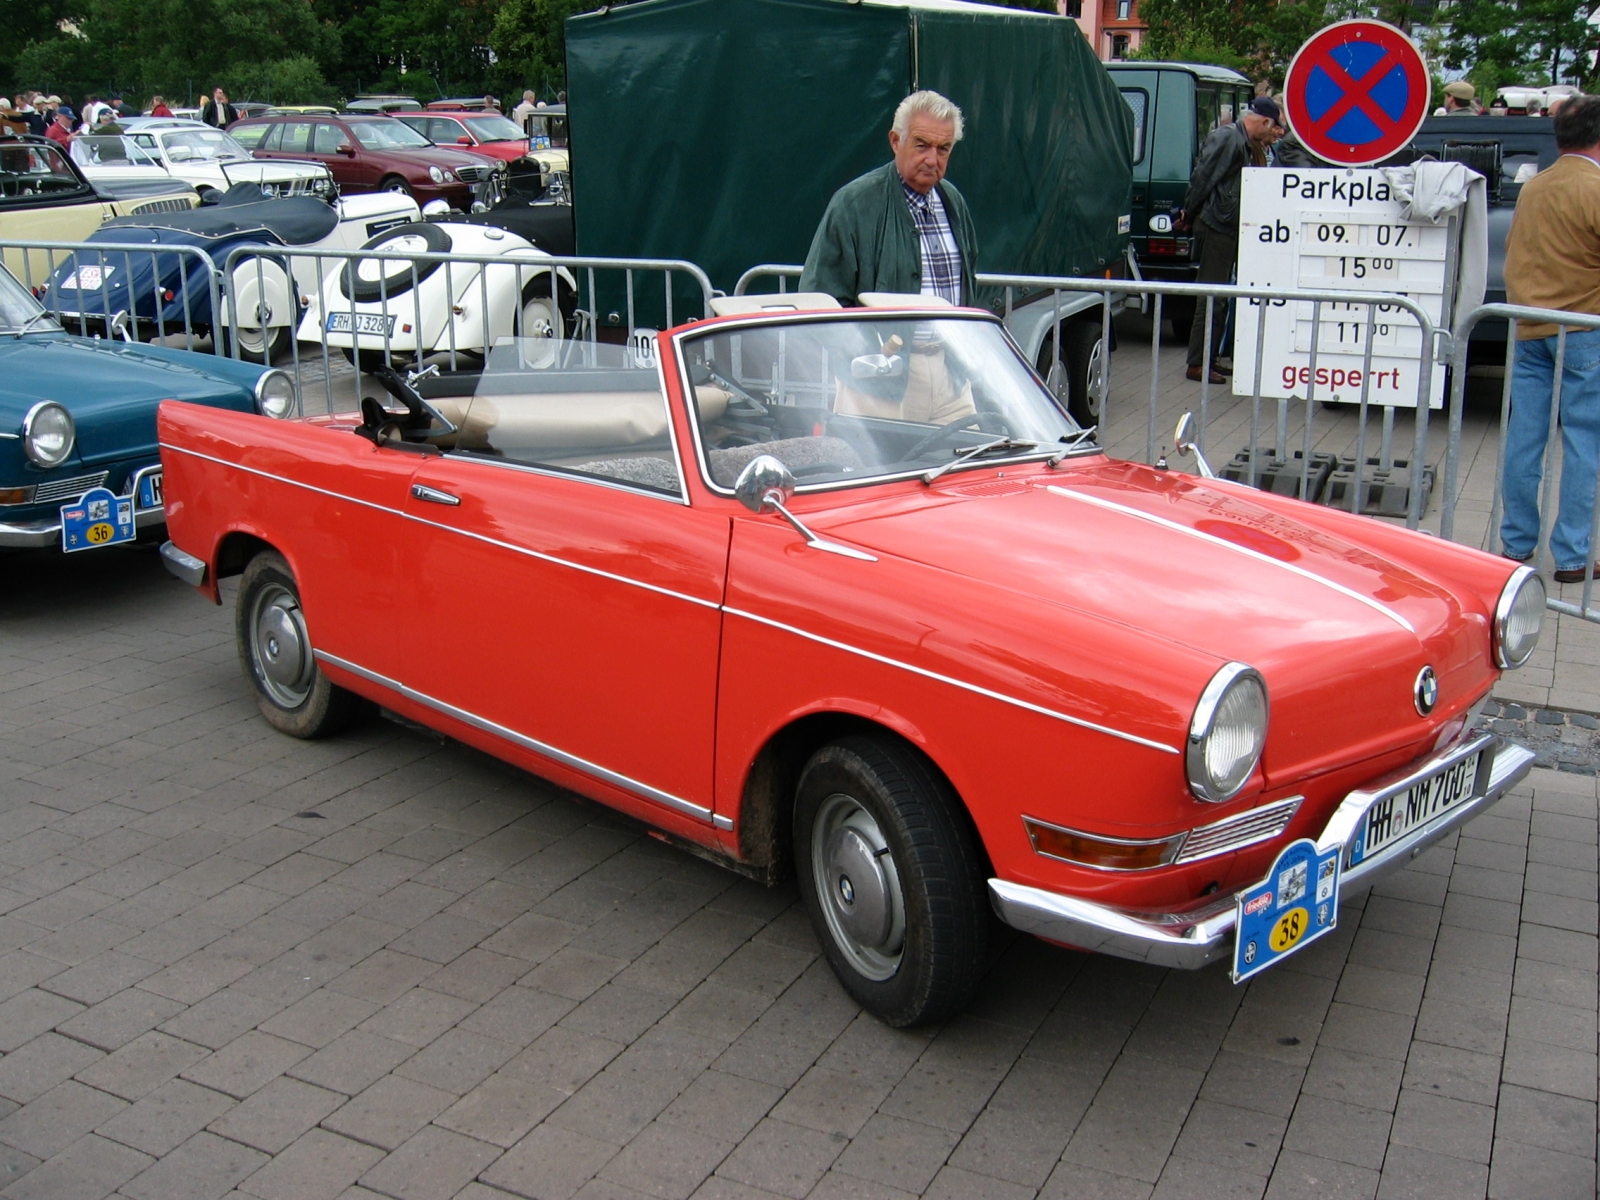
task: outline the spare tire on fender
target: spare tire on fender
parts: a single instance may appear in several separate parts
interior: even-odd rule
[[[419,264],[373,259],[358,259],[346,264],[340,276],[340,285],[346,296],[357,303],[374,303],[403,294],[436,272],[442,264],[438,260]],[[400,225],[383,231],[363,244],[362,250],[380,250],[404,253],[446,253],[453,247],[449,233],[438,225],[418,222]]]

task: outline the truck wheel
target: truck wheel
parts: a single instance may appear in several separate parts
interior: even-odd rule
[[[958,798],[932,767],[914,751],[886,739],[853,735],[821,748],[807,763],[798,786],[794,816],[795,857],[801,895],[829,963],[847,991],[864,1007],[889,1025],[906,1026],[941,1020],[966,1005],[985,970],[990,923],[982,855]]]
[[[1055,363],[1055,346],[1053,338],[1047,338],[1040,352],[1040,371],[1052,393],[1064,404],[1075,421],[1085,427],[1098,424],[1100,419],[1100,376],[1105,368],[1102,328],[1098,319],[1063,322],[1060,335],[1063,364],[1059,370]]]
[[[325,737],[343,730],[360,711],[362,698],[330,682],[315,661],[300,604],[297,585],[287,562],[276,552],[264,551],[253,558],[243,573],[236,608],[236,636],[242,669],[255,689],[259,711],[274,728],[292,736],[308,739]]]
[[[1163,314],[1169,320],[1174,337],[1177,342],[1187,345],[1197,310],[1196,300],[1191,296],[1165,296],[1163,300]]]

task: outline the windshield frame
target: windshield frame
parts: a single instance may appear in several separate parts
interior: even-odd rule
[[[0,337],[20,338],[33,333],[63,333],[63,326],[4,265],[0,263],[0,292],[14,289],[17,297],[22,300],[24,309],[31,304],[33,310],[23,317],[20,325],[13,327],[4,317],[0,317]],[[35,324],[41,314],[49,318],[50,324]]]
[[[1062,403],[1042,381],[999,317],[982,309],[965,308],[887,307],[815,310],[787,313],[770,311],[733,318],[696,322],[671,335],[678,385],[694,446],[696,464],[702,484],[715,496],[734,498],[736,489],[717,484],[713,478],[700,427],[689,370],[688,341],[743,329],[786,325],[862,321],[889,321],[966,320],[997,325],[1003,341],[1039,388],[1041,394],[1071,428],[1080,428]],[[853,479],[796,484],[795,493],[804,495],[857,489],[912,480],[922,481],[930,468],[925,465],[916,468]],[[1001,466],[1043,461],[1052,450],[1044,443],[1035,448],[997,457],[976,459],[966,467]],[[1060,445],[1065,458],[1104,453],[1104,448],[1097,442],[1074,446]]]

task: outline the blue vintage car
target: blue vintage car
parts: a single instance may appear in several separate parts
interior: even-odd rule
[[[69,335],[7,271],[0,267],[0,549],[59,546],[65,553],[133,540],[140,529],[165,523],[155,412],[161,400],[170,398],[275,417],[293,416],[299,408],[294,382],[286,373],[225,358],[161,347]]]

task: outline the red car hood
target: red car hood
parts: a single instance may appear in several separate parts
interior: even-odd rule
[[[858,545],[1136,628],[1150,638],[1153,656],[1168,642],[1257,667],[1266,681],[1273,710],[1266,769],[1280,781],[1350,760],[1358,745],[1375,754],[1420,739],[1481,696],[1493,682],[1488,613],[1479,589],[1456,585],[1428,560],[1428,575],[1349,536],[1295,517],[1296,504],[1237,486],[1100,458],[1066,470],[966,481],[956,476],[897,504],[844,512],[826,525],[830,534]],[[1419,717],[1413,702],[1414,680],[1427,663],[1439,673],[1442,695],[1430,721]],[[1395,541],[1395,530],[1374,525],[1380,541]]]

